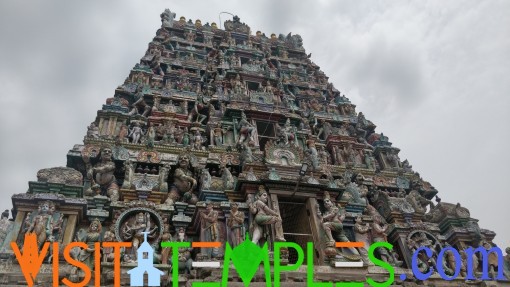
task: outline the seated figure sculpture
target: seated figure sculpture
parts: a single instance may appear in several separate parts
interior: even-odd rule
[[[324,195],[324,205],[325,209],[324,213],[321,212],[318,205],[317,215],[321,224],[321,226],[325,234],[326,244],[327,248],[331,249],[335,246],[335,242],[350,242],[344,231],[343,226],[343,221],[345,218],[345,213],[340,210],[331,199],[329,193],[326,191]],[[345,253],[340,253],[345,257],[351,260],[357,260],[361,259],[359,252],[354,248],[350,247],[346,249],[348,249],[352,255],[348,255]]]
[[[110,147],[102,147],[100,154],[100,159],[102,160],[93,167],[88,170],[88,176],[94,184],[91,189],[97,193],[103,195],[107,195],[113,203],[119,200],[119,187],[116,180],[114,173],[115,169],[115,164],[112,159],[112,151]]]
[[[193,198],[192,194],[194,189],[197,187],[197,180],[194,178],[193,173],[190,169],[190,156],[187,154],[180,154],[178,161],[179,167],[175,170],[174,177],[174,182],[167,199],[167,205],[170,201],[175,202],[181,199],[181,196],[191,199]]]

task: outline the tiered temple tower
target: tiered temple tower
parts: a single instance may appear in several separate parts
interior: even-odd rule
[[[314,244],[315,281],[365,281],[367,277],[384,282],[388,276],[385,270],[373,265],[367,257],[367,249],[373,242],[388,241],[395,247],[392,251],[380,248],[375,256],[394,266],[397,274],[394,286],[414,286],[422,283],[412,278],[410,269],[413,252],[422,245],[434,250],[433,258],[419,257],[419,266],[424,271],[435,264],[440,250],[449,245],[461,250],[471,246],[493,247],[494,232],[480,228],[468,210],[459,204],[441,202],[434,187],[414,171],[407,160],[401,161],[398,149],[341,93],[306,53],[300,35],[266,35],[259,31],[255,33],[237,17],[225,22],[223,31],[214,24],[178,19],[167,9],[161,15],[162,25],[142,58],[134,67],[125,81],[104,104],[89,127],[82,144],[75,145],[67,155],[67,168],[40,169],[37,182],[29,182],[28,192],[13,195],[12,219],[2,216],[0,235],[0,283],[24,286],[24,280],[10,245],[11,240],[22,245],[25,233],[35,233],[40,246],[46,241],[59,242],[63,246],[73,241],[84,241],[92,248],[95,241],[131,241],[134,247],[124,251],[122,257],[122,285],[129,286],[129,278],[125,271],[136,267],[138,249],[146,239],[155,249],[154,266],[164,271],[163,282],[170,285],[170,253],[158,247],[162,240],[223,242],[221,248],[179,249],[180,284],[213,279],[220,281],[220,269],[195,267],[194,262],[222,261],[226,241],[232,246],[240,244],[248,232],[252,241],[261,245],[267,242],[272,253],[274,242],[285,240],[295,242],[305,250],[308,241]],[[113,250],[104,247],[101,253],[101,281],[104,285],[113,283]],[[435,275],[425,283],[458,286],[466,283],[464,266],[459,279],[448,282]],[[306,287],[306,268],[288,274],[285,280]],[[60,276],[79,282],[84,276],[79,270],[65,267],[64,261]],[[74,257],[94,268],[93,253],[78,250]],[[365,248],[336,248],[334,243],[344,241],[365,242]],[[51,282],[51,266],[46,259],[38,282]],[[503,268],[508,273],[508,254],[503,267],[491,256],[491,273]],[[297,261],[295,250],[283,251],[283,260],[291,264]],[[340,268],[341,262],[356,262],[364,267]],[[455,270],[455,261],[447,258],[444,265],[447,270]],[[409,276],[404,281],[398,277],[403,272]],[[232,275],[231,281],[240,281],[236,275]],[[264,280],[261,274],[253,282]],[[469,282],[477,287],[483,282]],[[251,286],[263,286],[261,281]],[[474,272],[482,272],[481,265]]]

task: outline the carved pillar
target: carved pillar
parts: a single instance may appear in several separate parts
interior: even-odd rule
[[[117,122],[117,117],[110,117],[107,133],[108,135],[113,137],[115,134],[115,130]]]
[[[314,264],[318,265],[324,262],[325,260],[324,252],[320,251],[321,246],[320,235],[320,227],[321,223],[316,215],[316,212],[318,204],[317,199],[310,197],[306,202],[306,207],[309,214],[309,219],[311,222],[311,228],[314,246],[315,255],[314,260]]]
[[[68,244],[73,241],[73,237],[75,233],[75,229],[77,220],[77,214],[75,213],[73,214],[69,214],[66,226],[66,229],[65,229],[62,243],[65,245]]]
[[[6,236],[6,238],[5,243],[9,242],[6,247],[7,252],[8,251],[12,251],[11,247],[10,242],[16,241],[19,235],[23,223],[26,215],[26,211],[20,211],[22,210],[18,211],[14,222],[13,231],[9,240]]]
[[[275,211],[281,216],[279,208],[279,203],[278,198],[276,194],[272,194],[270,195],[271,203],[271,208]],[[275,224],[274,226],[273,233],[274,231],[273,238],[279,237],[280,238],[284,238],[283,233],[283,229],[282,225],[278,224]],[[274,236],[275,234],[276,236],[276,237]]]

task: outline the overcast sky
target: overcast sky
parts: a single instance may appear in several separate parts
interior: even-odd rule
[[[219,22],[218,13],[226,11],[237,15],[255,31],[260,30],[267,35],[292,32],[302,36],[306,50],[339,90],[346,94],[357,106],[401,151],[401,160],[408,158],[414,169],[437,188],[442,201],[461,204],[469,209],[472,217],[480,219],[480,226],[498,233],[495,242],[503,247],[510,246],[510,192],[507,181],[510,174],[510,152],[508,146],[510,133],[510,1],[313,1],[93,1],[16,1],[0,0],[0,154],[1,210],[11,207],[10,195],[27,191],[29,180],[36,180],[36,172],[44,167],[65,166],[67,151],[82,141],[87,125],[95,119],[96,113],[128,75],[130,70],[144,54],[148,44],[161,24],[159,16],[165,7],[182,16],[207,22]],[[223,13],[222,22],[231,17]]]

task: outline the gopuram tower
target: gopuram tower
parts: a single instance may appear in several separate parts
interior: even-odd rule
[[[353,103],[333,85],[305,51],[300,35],[266,35],[259,31],[255,33],[236,16],[220,29],[214,24],[176,18],[168,8],[161,15],[162,24],[146,53],[130,72],[126,79],[105,102],[88,128],[82,144],[75,145],[67,154],[67,166],[40,170],[26,192],[12,196],[12,220],[4,213],[0,222],[0,284],[27,286],[10,242],[23,246],[26,234],[35,234],[40,249],[47,242],[58,242],[62,248],[74,241],[86,242],[90,249],[74,249],[71,256],[94,270],[96,261],[100,260],[100,285],[112,285],[114,281],[114,249],[102,247],[99,258],[94,258],[94,242],[131,242],[132,246],[121,251],[121,286],[130,286],[128,271],[137,266],[137,250],[146,240],[154,249],[154,266],[165,273],[160,279],[164,286],[172,286],[170,250],[160,248],[161,241],[220,242],[220,248],[179,248],[179,286],[189,286],[193,282],[220,282],[226,243],[235,247],[248,239],[259,246],[268,245],[270,262],[274,262],[274,242],[294,242],[304,250],[304,263],[314,262],[314,282],[364,282],[369,278],[382,283],[388,279],[388,272],[367,258],[369,246],[376,242],[390,242],[394,249],[378,248],[374,253],[376,258],[393,266],[395,274],[394,286],[509,286],[505,281],[465,280],[468,271],[478,275],[483,271],[483,258],[479,255],[457,262],[446,252],[444,259],[438,258],[441,250],[449,246],[461,251],[469,247],[494,248],[494,232],[480,228],[468,210],[457,203],[442,202],[436,189],[413,170],[409,162],[399,158],[399,151]],[[420,246],[432,249],[431,257],[421,253],[417,258],[422,273],[441,262],[446,273],[452,275],[459,268],[459,277],[447,282],[435,272],[426,282],[414,278],[411,269],[413,255]],[[70,266],[61,255],[59,277],[80,283],[84,277],[82,270]],[[37,287],[52,281],[52,259],[49,251],[35,280]],[[285,274],[281,281],[307,287],[307,272],[304,264],[300,269]],[[502,261],[489,254],[489,274],[493,277],[502,269],[508,277],[509,254]],[[296,250],[289,248],[281,251],[281,261],[292,265],[298,260]],[[249,286],[266,286],[263,272],[260,268]],[[337,248],[336,242],[363,242],[365,247]],[[242,286],[238,274],[232,270],[228,279],[232,286]],[[204,267],[200,262],[220,262],[220,268]],[[314,251],[307,253],[307,243],[313,243]],[[96,276],[92,270],[91,287]]]

